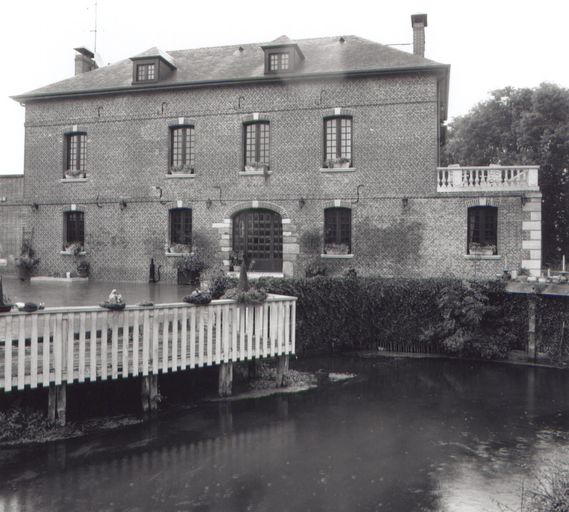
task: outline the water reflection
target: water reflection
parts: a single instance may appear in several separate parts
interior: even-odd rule
[[[182,298],[194,289],[189,286],[180,286],[168,283],[155,283],[103,282],[97,281],[66,283],[62,282],[24,282],[12,277],[3,277],[4,294],[9,296],[12,302],[43,302],[47,307],[70,306],[88,306],[97,305],[105,300],[112,289],[117,288],[126,302],[131,305],[144,301],[150,301],[156,303],[180,302]]]
[[[397,510],[468,511],[499,510],[498,505],[518,507],[522,482],[532,479],[532,471],[569,446],[569,380],[565,373],[551,370],[427,360],[360,360],[337,358],[301,361],[302,367],[327,371],[355,371],[359,378],[301,394],[246,401],[208,404],[192,410],[168,414],[153,423],[40,447],[6,450],[1,453],[0,511],[47,510],[221,510],[338,511]]]

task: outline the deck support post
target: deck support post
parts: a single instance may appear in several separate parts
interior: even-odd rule
[[[159,395],[158,386],[158,375],[149,375],[147,376],[143,376],[141,382],[141,396],[143,413],[146,415],[152,414],[156,412],[158,408]]]
[[[536,337],[536,297],[532,295],[528,295],[528,333],[527,350],[528,360],[535,361],[537,356]]]
[[[289,366],[289,355],[282,355],[277,357],[277,370],[276,383],[276,387],[286,387],[287,384],[286,379],[287,374],[288,376]]]
[[[222,363],[219,367],[219,380],[218,393],[220,397],[227,397],[231,396],[232,392],[233,368],[233,362],[228,362],[226,363]]]
[[[48,421],[52,424],[61,426],[65,426],[66,422],[66,383],[59,384],[61,385],[50,384],[48,392]]]

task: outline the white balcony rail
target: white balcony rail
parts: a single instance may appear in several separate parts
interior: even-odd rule
[[[50,308],[33,313],[15,312],[0,314],[0,390],[9,391],[14,387],[20,390],[28,386],[32,389],[44,385],[103,380],[179,371],[204,366],[249,359],[295,354],[296,298],[270,294],[265,303],[258,305],[240,305],[232,300],[216,300],[205,306],[196,306],[183,303],[161,304],[150,307],[128,306],[122,311],[111,312],[99,307]]]
[[[539,166],[503,166],[491,165],[487,167],[463,167],[455,166],[437,168],[437,192],[490,191],[539,191],[538,182],[538,172]]]

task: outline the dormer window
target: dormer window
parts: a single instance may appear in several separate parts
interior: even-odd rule
[[[269,53],[269,70],[272,72],[285,71],[289,69],[289,54],[282,52]]]
[[[151,81],[155,80],[156,74],[156,63],[149,63],[147,64],[136,64],[136,81],[138,82],[147,81]]]
[[[265,74],[277,74],[297,71],[305,57],[297,44],[293,43],[285,36],[274,41],[270,44],[262,47],[265,55]]]
[[[175,63],[172,57],[168,54],[157,48],[152,48],[130,59],[133,61],[133,84],[142,84],[162,81],[170,77],[176,69]]]

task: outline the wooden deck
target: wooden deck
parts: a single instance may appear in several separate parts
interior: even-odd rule
[[[206,306],[196,306],[183,303],[161,304],[150,307],[128,306],[123,311],[111,312],[99,307],[51,308],[33,313],[12,313],[0,314],[0,390],[6,391],[44,386],[152,375],[250,359],[294,354],[295,347],[296,298],[271,294],[263,305],[239,305],[231,300],[214,301]]]

